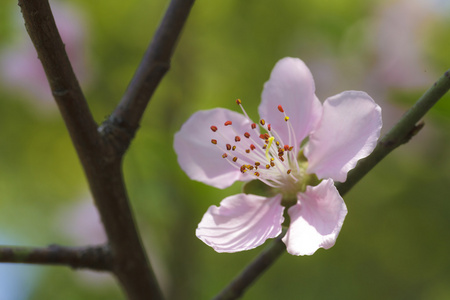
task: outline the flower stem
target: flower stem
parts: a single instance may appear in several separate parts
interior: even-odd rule
[[[335,184],[341,195],[345,194],[365,175],[380,161],[393,150],[399,146],[409,141],[423,126],[421,123],[417,124],[420,120],[437,101],[445,95],[450,88],[450,69],[442,75],[435,84],[424,93],[420,99],[407,111],[399,121],[383,138],[379,140],[377,145],[373,152],[367,157],[359,161],[357,165],[353,170],[349,172],[346,182]],[[285,252],[285,246],[281,239],[284,235],[286,231],[282,231],[284,232],[275,240],[255,259],[227,286],[213,299],[218,300],[229,300],[239,298],[244,292],[279,256]]]

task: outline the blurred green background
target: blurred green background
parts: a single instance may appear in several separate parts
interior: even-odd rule
[[[195,237],[195,228],[209,205],[217,205],[224,197],[240,192],[240,182],[225,190],[219,190],[191,180],[179,169],[172,146],[174,134],[188,117],[197,110],[224,107],[236,110],[235,99],[241,98],[249,115],[256,119],[262,88],[277,60],[287,56],[299,57],[309,66],[315,78],[317,94],[321,100],[345,90],[365,90],[382,106],[385,133],[409,106],[450,67],[450,3],[444,0],[355,1],[351,0],[314,1],[199,0],[194,6],[173,58],[172,67],[155,94],[142,121],[140,129],[124,161],[124,170],[132,205],[153,265],[168,299],[210,299],[265,247],[241,253],[219,255]],[[450,299],[450,154],[450,98],[448,94],[425,118],[426,125],[419,135],[385,159],[345,197],[349,213],[335,246],[329,250],[321,249],[311,257],[297,257],[285,254],[248,290],[243,299]],[[0,85],[0,244],[44,246],[51,244],[78,245],[103,241],[83,174],[60,116],[48,96],[38,97],[29,79],[19,79],[15,85],[8,81],[12,71],[5,71],[9,58],[3,60],[3,75]],[[78,15],[81,24],[69,25],[81,32],[77,53],[82,53],[77,72],[96,120],[101,123],[119,101],[169,1],[105,1],[72,0],[55,3]],[[101,275],[59,267],[0,265],[0,288],[0,300],[39,299],[124,299],[123,294],[109,275]],[[4,57],[27,45],[25,30],[15,1],[7,1],[0,11],[0,55]],[[44,82],[37,86],[49,91]]]

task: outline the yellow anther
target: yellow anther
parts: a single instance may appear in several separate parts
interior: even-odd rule
[[[289,117],[287,116],[285,116],[284,120],[287,122],[289,119]]]
[[[268,144],[266,148],[265,154],[268,161],[270,161],[270,158],[268,154],[269,154],[269,151],[274,140],[274,137],[269,137],[268,140]]]

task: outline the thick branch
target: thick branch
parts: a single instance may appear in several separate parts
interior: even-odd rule
[[[140,121],[147,105],[150,99],[163,77],[170,67],[170,60],[179,36],[188,16],[194,0],[172,0],[160,25],[139,66],[120,103],[104,126],[114,127],[118,127],[125,131],[128,138],[124,143],[125,145],[129,144],[139,126]]]
[[[48,78],[55,98],[72,139],[85,172],[92,193],[107,234],[113,260],[112,270],[119,280],[129,299],[162,299],[162,294],[149,263],[134,221],[123,178],[121,166],[123,152],[117,151],[118,144],[113,135],[100,135],[85,100],[66,55],[63,44],[58,32],[47,0],[19,0],[28,32],[35,46]]]
[[[416,125],[426,113],[450,88],[450,69],[428,90],[424,94],[415,104],[400,120],[378,143],[374,151],[367,157],[361,160],[353,170],[349,174],[346,182],[342,183],[336,185],[341,195],[345,194],[366,174],[380,161],[395,148],[408,141],[423,126],[422,124]],[[271,245],[255,259],[227,286],[216,296],[215,300],[230,300],[239,298],[252,283],[283,253],[285,248],[283,243],[280,237],[273,241]]]
[[[53,265],[65,265],[76,269],[85,268],[100,271],[111,271],[112,259],[111,254],[107,245],[79,247],[65,247],[57,245],[51,245],[48,247],[44,248],[8,246],[0,246],[0,262],[13,263],[19,263]]]

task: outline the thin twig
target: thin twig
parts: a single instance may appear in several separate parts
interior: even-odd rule
[[[415,104],[384,137],[380,139],[374,151],[367,157],[359,162],[355,168],[350,172],[347,181],[336,185],[342,196],[347,193],[350,189],[382,159],[394,149],[409,140],[424,125],[420,124],[416,125],[431,107],[441,98],[445,95],[450,88],[450,69],[428,90],[424,94]],[[239,298],[252,283],[283,253],[285,248],[283,243],[280,237],[271,243],[267,249],[258,256],[228,285],[213,299],[217,300],[230,300]]]
[[[283,232],[261,253],[223,290],[212,300],[217,300],[236,299],[242,296],[247,287],[248,287],[269,267],[277,260],[279,256],[285,252],[286,248],[285,244],[282,241],[283,236],[287,233],[283,228]]]
[[[121,144],[127,146],[135,135],[144,112],[152,96],[163,77],[170,67],[170,60],[178,39],[194,2],[194,0],[172,0],[160,25],[123,97],[121,101],[112,114],[102,127],[107,130],[123,131]]]
[[[112,264],[112,257],[107,245],[76,247],[65,247],[57,245],[51,245],[45,248],[31,247],[9,246],[0,246],[0,262],[7,263],[21,263],[47,265],[63,265],[78,269],[85,268],[100,271],[110,271]]]

